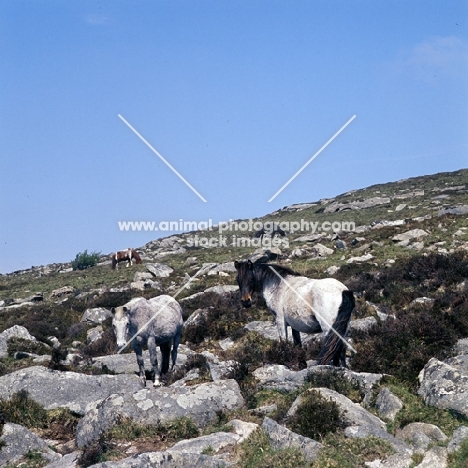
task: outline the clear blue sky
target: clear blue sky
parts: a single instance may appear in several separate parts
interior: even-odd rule
[[[464,1],[232,1],[226,0],[144,1],[39,1],[5,0],[0,3],[0,244],[0,273],[48,263],[70,261],[83,250],[108,252],[142,245],[160,234],[119,232],[117,221],[223,220],[261,216],[289,204],[313,201],[373,184],[468,167],[468,3]],[[355,119],[272,203],[267,200],[355,114]],[[118,117],[120,113],[208,202],[201,201]]]

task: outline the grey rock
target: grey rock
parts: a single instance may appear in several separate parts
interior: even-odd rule
[[[347,203],[342,203],[336,202],[332,203],[325,207],[324,213],[331,213],[344,211],[349,210],[358,210],[372,207],[384,204],[390,203],[391,199],[387,197],[374,197],[365,200]]]
[[[418,239],[428,235],[429,234],[425,231],[421,229],[413,229],[400,234],[396,235],[392,238],[393,241],[398,242],[415,239]]]
[[[0,377],[0,398],[7,400],[15,393],[21,390],[26,390],[32,398],[47,409],[66,408],[83,416],[88,404],[106,398],[113,393],[126,391],[133,392],[141,388],[141,384],[136,376],[122,375],[88,375],[72,372],[62,372],[53,370],[40,366],[35,366],[16,371]]]
[[[132,456],[116,462],[104,462],[93,465],[88,468],[146,468],[150,467],[171,468],[223,468],[229,465],[224,460],[209,456],[191,453],[179,452],[167,452],[148,452]]]
[[[468,427],[466,426],[460,426],[454,431],[451,439],[448,444],[447,449],[449,453],[451,453],[455,452],[459,449],[461,444],[466,440],[468,439]]]
[[[368,261],[373,259],[375,257],[370,253],[365,255],[356,257],[352,257],[347,260],[346,259],[346,263],[360,263]]]
[[[323,447],[322,444],[314,440],[295,433],[285,427],[280,425],[270,418],[266,417],[262,425],[262,428],[268,436],[272,448],[276,450],[290,448],[298,448],[303,452],[307,461],[310,462],[314,461],[317,457],[320,449]]]
[[[111,395],[93,408],[90,408],[78,424],[76,441],[78,447],[83,447],[94,441],[121,418],[128,418],[137,423],[153,424],[164,423],[182,416],[188,416],[200,427],[205,427],[216,415],[220,411],[226,411],[242,407],[244,403],[238,384],[233,380],[223,380],[215,382],[205,383],[187,387],[173,387],[145,388],[137,392],[127,391]]]
[[[323,237],[323,234],[317,234],[310,234],[299,237],[293,240],[293,242],[314,242],[318,240]]]
[[[350,331],[367,331],[378,323],[377,319],[375,317],[371,316],[372,317],[368,317],[361,319],[352,320],[350,323],[349,327]]]
[[[8,352],[7,350],[8,346],[7,343],[9,339],[14,337],[16,338],[20,338],[31,341],[37,341],[35,337],[31,335],[25,327],[17,325],[15,325],[7,329],[0,333],[0,358],[8,356]]]
[[[399,453],[403,453],[411,455],[413,451],[411,447],[401,440],[395,437],[390,434],[384,429],[375,425],[371,424],[372,425],[365,425],[349,426],[345,428],[344,435],[349,438],[366,438],[372,436],[386,441],[393,447],[395,451]]]
[[[457,205],[459,206],[455,206],[443,208],[438,211],[438,216],[441,216],[449,214],[458,215],[464,215],[468,214],[468,205]]]
[[[0,449],[0,466],[4,466],[9,463],[13,464],[19,460],[30,451],[40,452],[43,458],[53,461],[59,459],[60,455],[50,449],[45,441],[21,425],[10,423],[6,423],[3,427],[3,432],[0,438],[0,442],[4,444]]]
[[[97,308],[92,308],[88,309],[84,312],[80,322],[85,322],[91,324],[100,324],[106,320],[112,317],[111,311],[102,307]]]
[[[98,326],[88,330],[87,333],[87,344],[90,344],[101,339],[104,332],[102,327],[103,326],[99,325]]]
[[[64,455],[56,461],[53,462],[45,466],[45,468],[78,468],[78,461],[82,452],[76,451],[71,453]]]
[[[443,362],[433,358],[429,361],[419,375],[420,386],[418,393],[423,399],[427,405],[433,406],[444,409],[452,409],[468,418],[468,355],[464,355],[449,359]]]
[[[343,395],[333,390],[326,388],[312,388],[306,392],[315,391],[321,394],[325,399],[334,401],[340,409],[342,421],[346,427],[351,426],[372,426],[385,431],[386,426],[384,422],[363,408],[358,404],[353,402]],[[296,398],[287,414],[289,416],[293,416],[304,399],[304,393]]]
[[[468,355],[468,338],[464,338],[459,340],[458,340],[456,344],[454,345],[453,350],[452,350],[455,355]]]
[[[333,254],[334,250],[323,245],[319,243],[316,243],[312,248],[312,252],[314,256],[321,257],[326,257],[332,254]]]
[[[432,424],[425,423],[419,422],[415,422],[407,425],[403,428],[396,431],[396,437],[402,440],[405,440],[410,442],[415,440],[415,435],[422,434],[428,438],[432,442],[443,442],[447,440],[447,436],[436,426]]]
[[[195,453],[200,454],[208,448],[211,448],[215,454],[226,447],[233,447],[238,443],[240,436],[236,434],[224,432],[218,432],[192,439],[184,440],[180,441],[170,448],[170,453],[176,452]]]
[[[146,280],[151,279],[155,276],[149,272],[136,272],[134,275],[133,281],[135,282],[139,282],[141,281],[145,282]]]
[[[205,320],[207,316],[209,311],[212,308],[199,308],[194,311],[185,322],[184,326],[188,326],[199,325]]]
[[[385,386],[380,392],[377,397],[375,405],[378,412],[379,416],[389,420],[394,421],[396,414],[403,408],[403,404],[401,400],[397,397]]]
[[[212,379],[214,381],[220,380],[226,378],[235,368],[238,363],[233,360],[224,361],[220,361],[215,355],[209,352],[205,351],[205,352],[200,353],[206,357],[207,361],[208,368]]]
[[[133,374],[138,373],[138,367],[135,354],[133,353],[123,353],[98,357],[94,358],[93,359],[92,365],[99,368],[106,366],[109,370],[118,374]],[[191,349],[184,345],[179,345],[177,361],[174,369],[184,366],[189,356],[196,354],[195,352],[190,350]],[[143,358],[145,363],[149,363],[149,352],[145,349],[143,352]],[[158,363],[162,363],[162,359],[159,347],[157,349]]]
[[[408,453],[395,453],[383,460],[376,460],[372,462],[366,462],[365,464],[370,468],[409,468],[413,463],[412,455]]]
[[[49,298],[53,300],[60,299],[64,297],[74,293],[76,289],[71,286],[66,286],[52,291],[49,297]]]
[[[416,468],[447,468],[447,449],[443,447],[435,446],[425,453],[423,460]]]
[[[422,454],[426,452],[429,446],[432,442],[432,440],[427,436],[423,433],[418,432],[413,435],[412,443],[415,453],[418,453]]]
[[[158,278],[169,277],[172,272],[174,271],[172,268],[165,264],[159,263],[150,263],[152,264],[147,264],[145,265],[147,269],[154,277]]]
[[[334,275],[339,271],[340,267],[333,265],[326,269],[325,271],[329,276],[333,276]]]
[[[249,422],[245,422],[239,419],[235,419],[228,422],[228,425],[232,426],[233,430],[236,434],[240,436],[240,437],[237,443],[240,444],[250,436],[254,431],[258,429],[258,424]]]
[[[295,390],[301,386],[304,382],[304,380],[308,373],[308,368],[300,371],[293,371],[282,365],[265,365],[253,371],[254,377],[258,380],[261,387],[270,388],[287,391]]]

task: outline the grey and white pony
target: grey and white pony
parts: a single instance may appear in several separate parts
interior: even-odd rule
[[[319,279],[312,279],[299,275],[288,268],[277,265],[253,263],[249,260],[245,262],[234,262],[237,273],[237,281],[240,289],[242,306],[250,307],[253,292],[258,292],[263,296],[269,309],[276,317],[276,322],[280,340],[287,340],[287,327],[291,326],[294,344],[301,346],[300,332],[309,334],[323,332],[325,337],[318,360],[318,364],[345,365],[345,357],[346,345],[344,341],[355,304],[353,293],[347,289],[345,285],[333,278]]]
[[[144,362],[142,355],[142,346],[147,344],[152,369],[151,376],[154,386],[161,386],[159,376],[167,373],[169,366],[169,359],[172,358],[172,369],[175,365],[183,326],[182,311],[178,302],[169,295],[161,295],[149,300],[142,298],[135,298],[123,306],[112,308],[113,318],[112,323],[120,353],[130,342],[135,352],[139,369],[139,376],[144,386],[146,386],[146,382]],[[162,357],[161,370],[158,374],[158,367],[156,346],[160,347]]]

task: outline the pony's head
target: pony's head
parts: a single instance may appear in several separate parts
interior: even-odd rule
[[[133,258],[135,259],[137,264],[141,264],[142,262],[142,260],[140,256],[136,250],[132,249],[131,251],[132,257]]]
[[[117,346],[119,350],[123,348],[127,343],[127,338],[129,327],[129,323],[128,308],[125,306],[115,307],[110,308],[113,315],[112,324],[116,338]]]
[[[236,279],[239,286],[241,297],[241,302],[244,307],[248,308],[252,306],[251,299],[252,295],[255,290],[256,282],[253,269],[254,269],[254,264],[249,260],[243,262],[234,261],[234,264],[237,271],[237,275]]]

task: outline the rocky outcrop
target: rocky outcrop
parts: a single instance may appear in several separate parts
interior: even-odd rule
[[[419,375],[420,387],[418,391],[419,395],[423,398],[426,404],[440,408],[455,411],[468,418],[468,355],[462,355],[444,361],[440,361],[434,358],[429,361]]]
[[[3,431],[0,437],[0,466],[6,466],[8,463],[13,464],[19,460],[28,453],[32,451],[40,453],[43,458],[52,461],[60,459],[61,456],[49,448],[48,444],[42,439],[24,427],[17,424],[8,423],[3,426]]]
[[[112,394],[93,408],[89,409],[79,424],[77,430],[77,447],[83,447],[93,442],[121,418],[128,418],[136,423],[153,424],[163,423],[184,416],[188,416],[200,427],[204,427],[216,416],[217,412],[230,410],[242,407],[244,402],[237,382],[233,380],[225,380],[186,387],[176,387],[146,388],[136,392],[128,391]]]
[[[16,325],[0,333],[0,358],[8,356],[8,345],[7,343],[9,339],[14,337],[16,338],[20,338],[31,341],[37,341],[35,337],[31,335],[25,327],[17,325]]]
[[[141,384],[137,376],[123,375],[86,375],[81,373],[56,371],[40,366],[36,366],[20,370],[0,377],[0,398],[7,400],[15,393],[21,390],[25,390],[29,393],[30,397],[42,405],[46,409],[67,408],[76,413],[81,415],[85,414],[87,406],[91,403],[100,401],[113,393],[128,392],[134,392],[141,389]]]
[[[266,417],[262,425],[262,429],[264,430],[268,437],[271,447],[276,450],[290,448],[298,448],[303,452],[305,457],[308,462],[313,462],[317,457],[320,450],[323,446],[322,444],[314,440],[295,433],[271,419]]]

